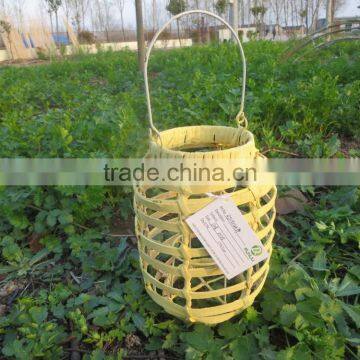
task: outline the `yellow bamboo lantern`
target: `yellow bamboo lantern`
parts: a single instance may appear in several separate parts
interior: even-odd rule
[[[261,156],[255,146],[253,134],[247,130],[247,121],[243,113],[245,95],[246,67],[244,52],[237,34],[227,22],[215,14],[205,11],[193,10],[179,14],[168,21],[155,35],[147,50],[144,75],[150,126],[150,146],[147,156],[159,159],[206,160],[221,160],[226,167],[226,159],[254,159]],[[198,211],[214,200],[209,194],[228,194],[242,212],[245,218],[271,256],[274,233],[274,229],[276,189],[274,185],[251,185],[235,188],[227,183],[221,184],[210,184],[194,187],[187,187],[179,183],[169,187],[137,184],[134,188],[134,205],[136,216],[135,223],[140,259],[140,264],[147,292],[166,312],[186,321],[214,324],[228,320],[251,305],[261,290],[268,274],[270,257],[230,280],[226,278],[185,222],[186,218]],[[236,118],[238,127],[212,126],[186,126],[159,132],[153,124],[147,72],[149,57],[156,40],[169,23],[185,15],[199,13],[211,16],[229,28],[239,47],[243,65],[242,90],[240,110]],[[196,151],[201,148],[208,148],[208,151]],[[222,149],[218,149],[218,143],[222,144]]]

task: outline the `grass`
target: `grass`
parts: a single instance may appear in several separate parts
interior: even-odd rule
[[[358,356],[360,315],[358,303],[360,268],[357,252],[360,238],[360,190],[355,187],[329,188],[299,188],[309,201],[305,208],[289,215],[278,216],[276,226],[277,232],[270,273],[264,289],[251,307],[233,320],[214,327],[187,325],[167,315],[145,295],[138,265],[138,255],[133,238],[109,236],[115,224],[123,231],[132,223],[132,194],[130,188],[82,187],[2,187],[0,191],[0,313],[0,338],[3,356],[10,358],[64,358],[81,355],[88,359],[120,358],[257,359],[354,359]],[[136,54],[124,51],[120,53],[109,52],[79,57],[42,66],[22,68],[6,67],[0,69],[0,119],[1,157],[122,157],[142,155],[146,149],[147,129],[146,110],[141,78],[136,71]],[[280,61],[287,44],[254,41],[245,47],[249,67],[246,106],[250,129],[255,135],[258,147],[269,156],[285,156],[289,153],[302,157],[359,156],[360,65],[358,44],[337,45],[294,63]],[[191,124],[232,124],[239,106],[241,69],[236,49],[230,45],[212,46],[155,52],[150,71],[155,123],[160,129]]]

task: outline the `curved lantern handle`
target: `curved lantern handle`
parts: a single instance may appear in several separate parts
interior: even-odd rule
[[[247,121],[243,112],[244,108],[245,91],[246,79],[246,61],[242,45],[238,36],[235,30],[223,19],[219,16],[215,14],[208,11],[202,10],[190,10],[178,14],[169,20],[157,31],[149,45],[147,51],[145,59],[144,68],[144,73],[145,89],[147,104],[150,127],[153,132],[161,139],[160,133],[154,125],[153,122],[151,102],[148,79],[148,64],[151,52],[159,36],[171,22],[180,18],[186,15],[195,14],[202,14],[207,15],[214,18],[218,20],[226,26],[231,32],[235,39],[237,43],[242,61],[243,66],[242,89],[240,105],[240,109],[236,117],[236,121],[240,127],[242,123],[247,128]]]

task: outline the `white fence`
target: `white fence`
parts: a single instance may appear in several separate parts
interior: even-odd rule
[[[10,60],[10,58],[8,54],[7,50],[0,50],[0,62],[8,60]]]
[[[104,43],[98,44],[80,45],[81,50],[86,53],[93,54],[98,53],[99,49],[103,51],[109,50],[118,51],[125,49],[133,50],[137,50],[137,41],[131,42]],[[155,48],[161,48],[165,49],[168,48],[187,47],[192,46],[192,39],[181,39],[181,44],[178,39],[171,39],[169,40],[159,40],[156,44]],[[3,61],[11,60],[11,58],[6,50],[0,50],[0,62]],[[65,54],[70,55],[77,52],[77,49],[70,45],[66,47]]]

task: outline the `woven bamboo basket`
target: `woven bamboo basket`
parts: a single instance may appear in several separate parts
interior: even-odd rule
[[[241,43],[234,31],[226,21],[214,14],[205,11],[193,10],[177,15],[170,20],[157,32],[149,46],[146,57],[144,74],[150,125],[150,146],[147,157],[161,159],[175,159],[190,160],[197,159],[222,161],[225,167],[228,159],[256,159],[260,154],[256,148],[253,135],[247,129],[247,122],[243,112],[245,91],[246,63]],[[209,194],[228,194],[236,204],[271,256],[274,230],[276,188],[272,185],[229,186],[229,183],[211,184],[189,188],[179,183],[171,186],[156,186],[137,184],[134,188],[134,205],[136,216],[135,223],[140,259],[140,264],[147,292],[167,312],[185,321],[215,324],[228,320],[252,304],[264,285],[269,269],[269,258],[230,280],[226,279],[224,275],[187,225],[184,220],[214,200]],[[170,22],[184,15],[202,13],[213,17],[225,24],[234,36],[239,47],[243,63],[242,91],[240,111],[236,119],[239,127],[213,126],[193,126],[181,127],[159,132],[153,125],[147,73],[148,60],[155,42],[160,34]],[[218,150],[218,144],[222,144],[222,150]]]

